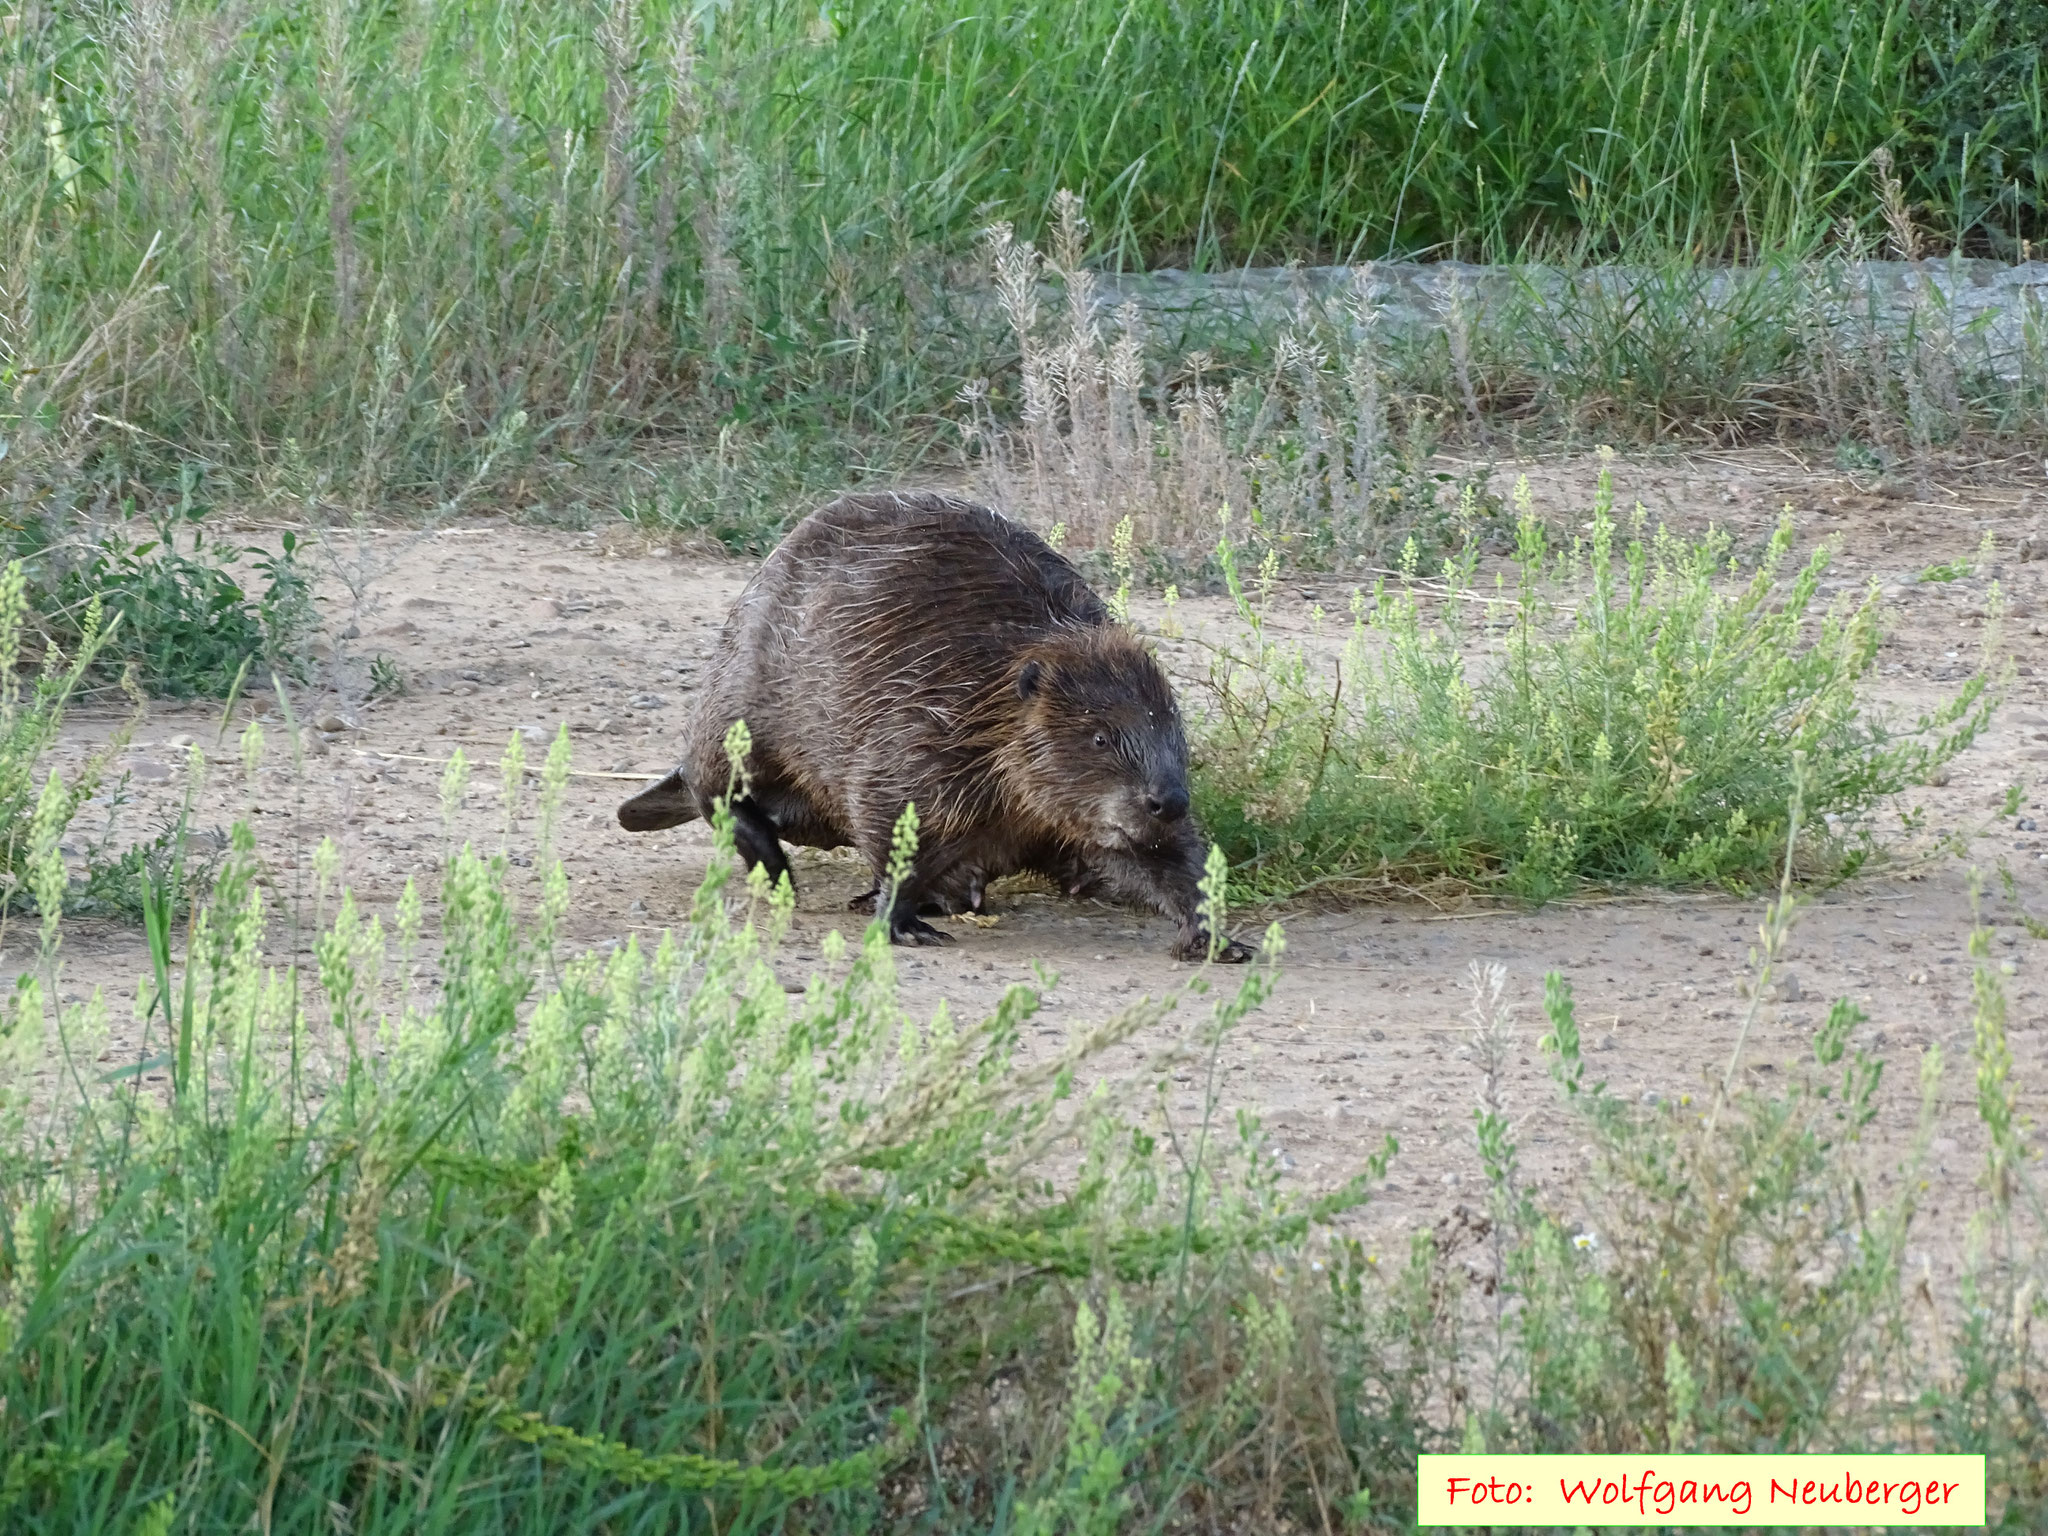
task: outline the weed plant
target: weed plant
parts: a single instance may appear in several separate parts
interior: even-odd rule
[[[974,381],[963,392],[965,449],[980,488],[995,504],[1059,530],[1079,550],[1106,551],[1118,529],[1136,546],[1184,558],[1220,506],[1239,508],[1242,535],[1300,565],[1327,567],[1384,558],[1412,534],[1436,546],[1445,530],[1438,483],[1451,478],[1426,466],[1441,426],[1432,411],[1410,409],[1397,429],[1386,362],[1374,342],[1380,288],[1369,267],[1358,269],[1336,327],[1295,326],[1280,337],[1270,371],[1210,382],[1211,357],[1198,353],[1184,360],[1181,387],[1167,392],[1151,388],[1143,316],[1135,303],[1121,305],[1105,338],[1095,273],[1084,262],[1090,230],[1078,196],[1061,192],[1049,257],[998,224],[986,236],[984,253],[1018,356],[1014,427],[997,410],[989,380]],[[1052,279],[1064,298],[1056,317],[1042,317],[1040,295]]]
[[[1810,875],[1839,878],[1871,850],[1869,815],[1890,796],[1924,778],[1974,741],[1994,706],[1995,629],[1983,668],[1949,702],[1906,723],[1889,722],[1860,696],[1882,638],[1876,590],[1818,603],[1827,549],[1787,575],[1792,523],[1783,520],[1745,581],[1721,532],[1691,542],[1635,516],[1625,536],[1614,521],[1610,475],[1603,467],[1589,533],[1556,548],[1523,482],[1516,487],[1517,543],[1509,571],[1482,585],[1475,538],[1427,580],[1412,542],[1395,579],[1353,593],[1349,638],[1308,644],[1274,638],[1267,618],[1278,558],[1247,589],[1227,537],[1219,550],[1242,631],[1216,648],[1195,740],[1197,806],[1243,886],[1272,898],[1438,888],[1542,899],[1589,885],[1715,883],[1742,888],[1767,879],[1785,850],[1793,755],[1808,762],[1808,802],[1828,830],[1809,844]]]
[[[50,864],[64,832],[84,802],[96,792],[108,757],[124,743],[120,732],[108,747],[88,758],[83,769],[68,786],[54,771],[37,783],[42,758],[57,737],[65,706],[118,626],[103,622],[99,605],[89,603],[79,622],[79,646],[69,658],[53,646],[44,651],[40,672],[25,680],[21,670],[23,642],[29,628],[29,583],[25,567],[17,559],[0,571],[0,934],[9,913],[30,906],[51,916],[62,909],[66,879],[61,861]]]
[[[160,697],[226,696],[251,667],[297,677],[303,669],[296,647],[314,621],[310,590],[295,561],[296,536],[287,530],[280,553],[209,543],[197,512],[193,515],[189,548],[180,548],[174,527],[133,544],[118,531],[108,531],[73,559],[48,562],[59,570],[36,606],[50,628],[68,628],[73,616],[94,603],[122,622],[108,646],[103,670],[119,662],[147,692]],[[226,568],[237,558],[252,560],[265,584],[261,595],[251,596]]]

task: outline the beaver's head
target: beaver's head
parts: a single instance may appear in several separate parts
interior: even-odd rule
[[[1157,847],[1171,838],[1190,811],[1189,770],[1185,733],[1170,683],[1154,657],[1133,634],[1117,625],[1070,630],[1031,646],[1019,656],[1011,679],[1022,706],[1010,769],[1023,781],[1018,785],[1041,815],[1081,843],[1138,849]]]

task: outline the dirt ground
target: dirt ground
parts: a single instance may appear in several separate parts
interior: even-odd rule
[[[309,879],[306,853],[322,834],[335,837],[359,900],[387,914],[409,873],[429,879],[441,855],[440,766],[459,743],[478,766],[457,833],[496,843],[496,762],[511,731],[528,731],[532,759],[567,721],[577,758],[558,846],[573,884],[569,939],[593,947],[678,921],[708,853],[702,825],[635,838],[615,826],[615,804],[670,765],[703,656],[751,567],[667,549],[621,523],[577,534],[473,517],[429,535],[386,529],[350,557],[372,580],[360,607],[331,582],[314,672],[330,681],[293,700],[299,719],[342,728],[310,735],[302,772],[295,772],[274,698],[244,700],[221,739],[219,706],[154,704],[117,764],[130,775],[120,826],[143,836],[178,799],[186,749],[196,740],[212,761],[196,819],[210,828],[250,813],[281,900]],[[1874,695],[1902,713],[1944,697],[1968,672],[1982,642],[1986,579],[1918,582],[1928,565],[1970,557],[1987,529],[1996,539],[2018,677],[1990,732],[1935,786],[1913,795],[1926,817],[1886,869],[1814,899],[1746,1050],[1750,1082],[1783,1081],[1835,996],[1856,998],[1871,1017],[1860,1036],[1889,1057],[1884,1125],[1895,1148],[1911,1126],[1919,1052],[1938,1042],[1947,1056],[1946,1117],[1932,1148],[1934,1200],[1966,1192],[1979,1167],[1971,1066],[1971,869],[1982,871],[1995,954],[2008,964],[2015,1074],[2033,1121],[2048,1107],[2048,1045],[2042,984],[2048,953],[2019,922],[2022,907],[2048,918],[2048,834],[2034,831],[2048,751],[2048,565],[2019,558],[2048,498],[2042,465],[2008,466],[1947,487],[1873,485],[1772,451],[1628,459],[1615,465],[1619,499],[1688,532],[1716,521],[1753,549],[1786,503],[1799,518],[1802,543],[1837,541],[1833,583],[1881,583],[1892,629]],[[1477,1186],[1467,972],[1473,961],[1503,964],[1520,1029],[1506,1092],[1527,1173],[1567,1211],[1584,1140],[1560,1108],[1537,1051],[1543,974],[1559,969],[1574,985],[1594,1073],[1631,1099],[1699,1094],[1728,1062],[1762,905],[1715,894],[1653,894],[1524,910],[1438,911],[1419,904],[1286,914],[1288,946],[1279,994],[1222,1049],[1222,1106],[1259,1112],[1303,1189],[1335,1185],[1392,1131],[1402,1150],[1383,1189],[1353,1227],[1380,1248],[1440,1219]],[[1182,982],[1164,919],[1026,893],[997,901],[993,926],[956,925],[953,947],[899,952],[907,1001],[977,1014],[1044,960],[1060,975],[1028,1049],[1054,1050],[1070,1029]],[[117,1014],[112,1060],[135,1051],[125,1004],[147,964],[140,931],[103,919],[68,923],[63,990],[75,999],[104,984]],[[786,967],[800,977],[827,930],[860,931],[846,904],[867,882],[846,853],[799,855],[800,910]],[[1499,489],[1527,471],[1545,516],[1588,516],[1594,463],[1577,457],[1500,466]],[[112,706],[87,706],[72,714],[55,761],[68,769],[122,719]],[[243,781],[235,737],[252,714],[266,719],[271,749],[252,792]],[[381,655],[403,671],[405,695],[364,703],[369,661]],[[1341,612],[1341,587],[1296,582],[1283,621],[1306,627],[1309,589]],[[1183,599],[1179,621],[1192,630],[1225,622],[1216,599]],[[1168,1084],[1168,1113],[1195,1113],[1202,1084],[1192,1073]],[[16,923],[0,968],[18,969],[34,939]],[[2001,813],[2010,784],[2028,785],[2020,820]],[[1954,1261],[1955,1244],[1929,1240],[1937,1274]],[[1124,1075],[1139,1058],[1129,1050],[1100,1069]],[[2002,894],[2001,860],[2018,883],[2019,903]],[[1141,624],[1161,617],[1156,602],[1138,602]]]

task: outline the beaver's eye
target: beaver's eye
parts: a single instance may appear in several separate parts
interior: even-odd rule
[[[1107,734],[1098,730],[1093,737],[1094,745],[1098,748],[1106,748],[1109,744]]]

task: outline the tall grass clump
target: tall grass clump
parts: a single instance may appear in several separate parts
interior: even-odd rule
[[[765,66],[767,87],[750,98],[749,142],[782,144],[809,180],[888,192],[963,235],[993,206],[1032,219],[1066,186],[1104,210],[1103,242],[1116,266],[1210,266],[1301,257],[1349,262],[1423,250],[1469,260],[1508,260],[1548,246],[1598,255],[1643,244],[1725,259],[1809,243],[1840,215],[1867,216],[1847,192],[1867,155],[1890,144],[1912,157],[1912,200],[1929,206],[1945,239],[2019,256],[2019,239],[2043,237],[2041,137],[2048,101],[2025,15],[1977,0],[1856,8],[1826,0],[1784,5],[1667,6],[1524,0],[1482,7],[1229,1],[1192,10],[1160,0],[1092,6],[916,0],[904,5],[819,12],[772,3],[739,11],[719,45]]]
[[[1904,724],[1887,721],[1860,694],[1882,638],[1876,591],[1816,603],[1829,556],[1824,546],[1787,577],[1792,525],[1782,521],[1744,582],[1722,532],[1692,542],[1636,518],[1625,535],[1614,523],[1610,476],[1603,467],[1589,534],[1554,548],[1523,483],[1517,487],[1518,541],[1509,569],[1481,585],[1474,539],[1429,580],[1411,543],[1395,580],[1354,592],[1349,637],[1285,642],[1270,634],[1264,608],[1278,564],[1271,558],[1248,590],[1227,540],[1221,551],[1242,632],[1217,646],[1209,679],[1210,708],[1197,728],[1196,803],[1245,885],[1269,896],[1340,895],[1434,886],[1542,899],[1579,886],[1645,882],[1755,884],[1784,856],[1794,754],[1808,762],[1808,804],[1829,832],[1809,845],[1812,873],[1843,873],[1868,852],[1869,812],[1967,747],[1992,710],[1994,652],[1951,701]]]
[[[200,465],[224,489],[300,503],[321,517],[442,499],[480,483],[528,500],[569,477],[602,491],[613,451],[648,434],[798,417],[813,435],[878,424],[903,407],[924,343],[903,307],[911,231],[880,228],[802,195],[783,158],[757,159],[726,134],[742,117],[743,77],[709,61],[697,12],[665,5],[444,7],[301,2],[253,14],[150,0],[135,5],[26,7],[0,40],[6,176],[0,198],[0,338],[19,506],[47,513],[51,498],[160,494],[181,469]]]
[[[997,361],[994,335],[960,294],[973,241],[993,216],[1036,230],[1068,187],[1098,210],[1088,258],[1112,268],[1434,254],[1501,260],[1656,255],[1699,261],[1814,252],[1847,223],[1873,237],[1885,222],[1860,191],[1874,154],[1894,149],[1904,203],[1938,249],[2017,256],[2041,234],[2041,68],[2020,10],[1985,3],[1675,7],[1533,0],[1480,8],[1305,4],[963,7],[954,0],[824,10],[788,2],[709,8],[659,0],[456,7],[294,0],[258,12],[143,0],[19,8],[0,42],[0,365],[18,515],[159,492],[193,464],[235,492],[302,504],[320,517],[488,491],[525,503],[626,500],[627,448],[657,437],[700,446],[729,428],[734,452],[796,436],[824,483],[919,451],[894,440]],[[686,527],[715,522],[746,499],[679,474],[673,506]]]
[[[1049,1529],[1207,1498],[1201,1478],[1233,1455],[1234,1437],[1159,1417],[1186,1330],[1248,1275],[1294,1263],[1310,1227],[1363,1198],[1356,1186],[1316,1205],[1282,1200],[1258,1128],[1138,1119],[1109,1093],[1074,1094],[1074,1072],[1103,1047],[1158,1027],[1207,988],[1141,1003],[1032,1066],[1015,1054],[1038,994],[1017,986],[986,1019],[912,1018],[898,1002],[887,935],[827,945],[802,991],[785,985],[789,887],[736,886],[728,825],[685,927],[654,945],[569,956],[551,942],[571,892],[546,850],[567,777],[567,737],[551,752],[533,814],[546,876],[522,899],[502,854],[453,853],[432,901],[409,883],[389,928],[332,885],[333,847],[319,849],[321,929],[307,970],[276,954],[256,849],[245,826],[181,957],[153,925],[154,974],[136,996],[146,1039],[136,1060],[101,1068],[107,1003],[59,1004],[57,930],[45,928],[40,974],[9,1005],[0,1182],[0,1518],[44,1531],[88,1531],[155,1518],[174,1531],[256,1519],[278,1530],[325,1524],[340,1509],[355,1531],[767,1528],[874,1528],[907,1511]],[[1206,1052],[1271,989],[1270,963],[1165,1050]],[[990,1397],[1020,1361],[1030,1373],[1012,1411]],[[1201,1347],[1243,1343],[1235,1318]],[[1348,1493],[1341,1456],[1323,1469]]]

